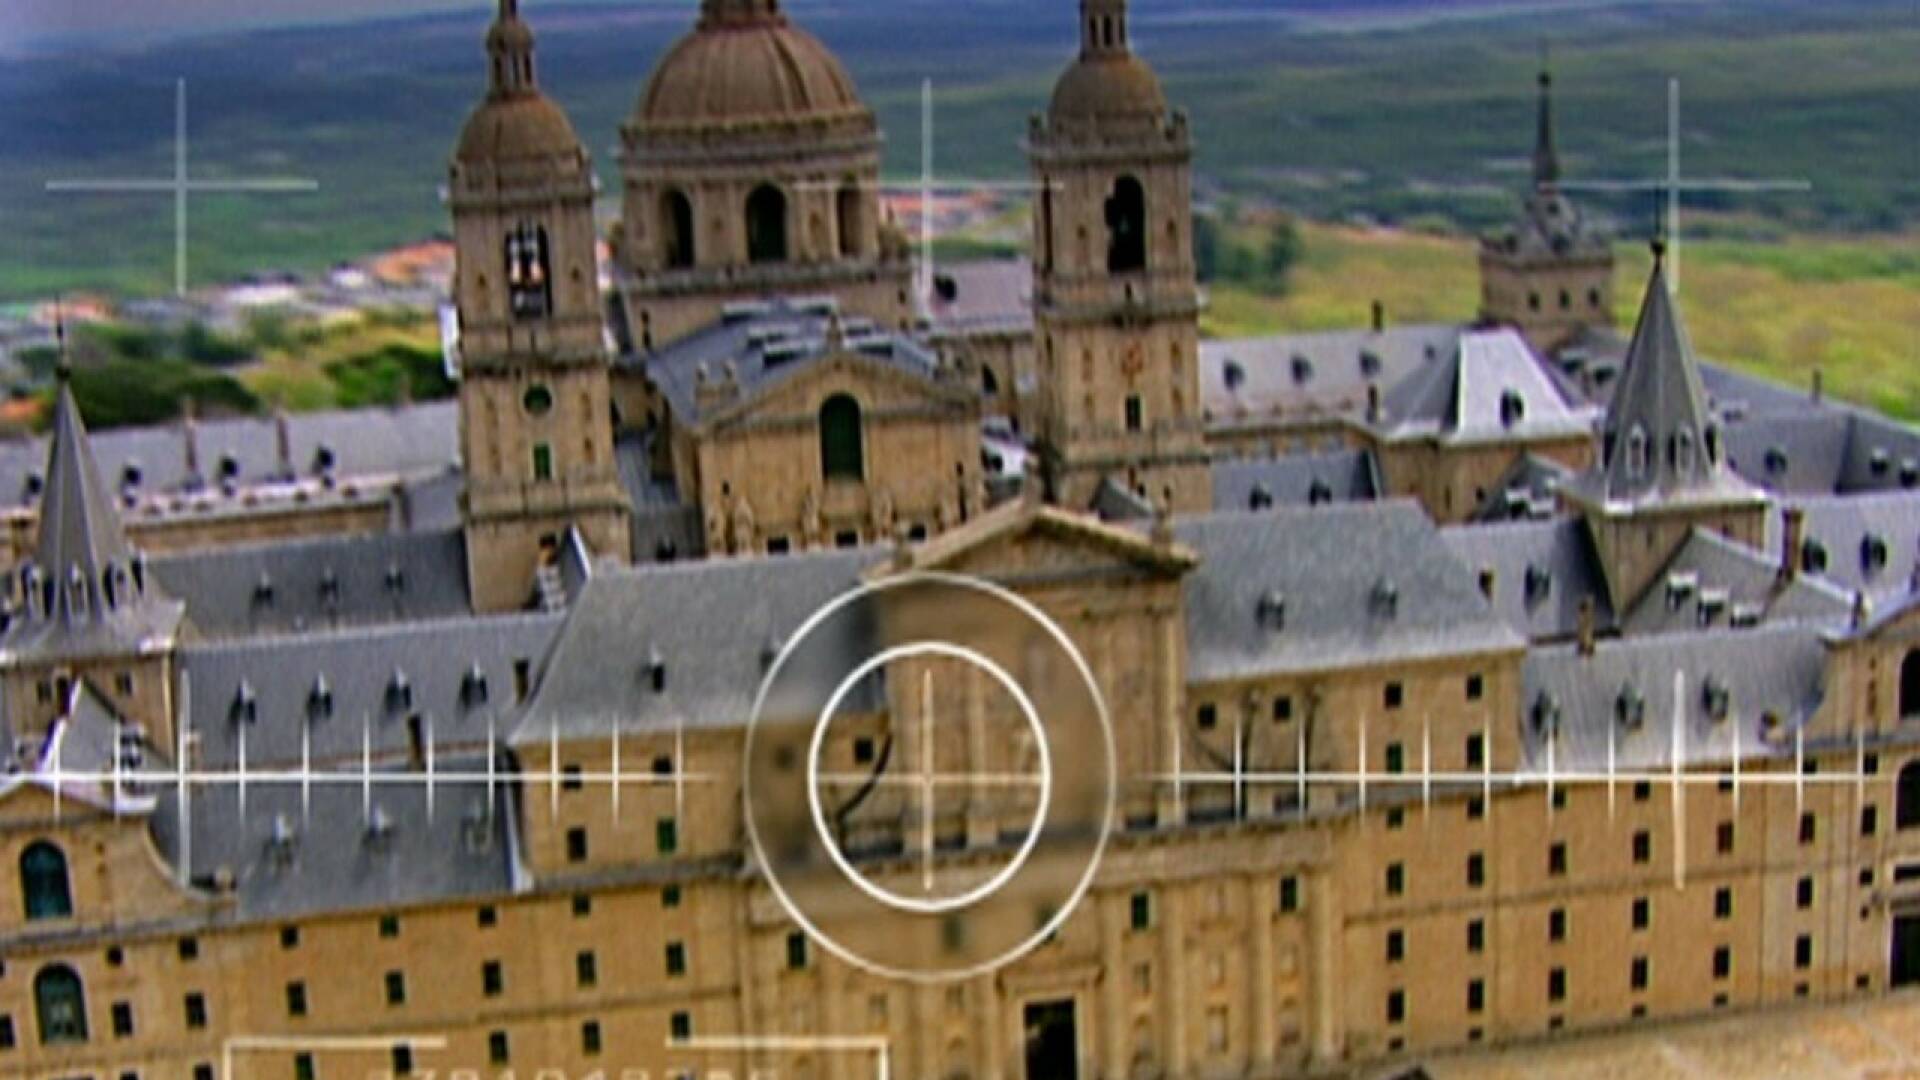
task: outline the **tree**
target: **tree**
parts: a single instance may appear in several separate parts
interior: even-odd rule
[[[1273,225],[1268,239],[1266,269],[1275,291],[1282,293],[1288,291],[1290,274],[1302,255],[1303,243],[1298,227],[1291,217],[1283,217]]]

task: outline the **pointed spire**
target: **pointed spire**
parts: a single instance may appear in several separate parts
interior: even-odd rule
[[[1082,28],[1083,32],[1082,57],[1111,56],[1124,56],[1130,54],[1129,16],[1127,0],[1081,0]]]
[[[1560,180],[1560,165],[1554,138],[1552,103],[1551,99],[1552,77],[1546,59],[1546,47],[1542,45],[1542,66],[1538,76],[1539,95],[1538,100],[1536,143],[1533,155],[1533,176],[1536,189],[1552,188]]]
[[[537,83],[534,70],[534,36],[530,27],[520,17],[518,0],[499,0],[497,15],[487,37],[487,47],[491,62],[490,73],[490,94],[495,97],[506,97],[537,93]]]
[[[123,597],[110,596],[109,568],[124,568],[131,555],[113,499],[102,481],[71,385],[70,371],[63,358],[59,372],[46,483],[40,513],[34,564],[48,588],[42,602],[46,616],[57,621],[78,621],[99,613]]]
[[[1726,472],[1718,427],[1712,419],[1696,359],[1664,274],[1665,241],[1657,238],[1652,242],[1653,269],[1635,330],[1605,421],[1602,469],[1609,498],[1637,498],[1722,487]]]

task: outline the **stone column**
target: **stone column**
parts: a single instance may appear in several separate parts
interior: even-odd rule
[[[1125,898],[1115,891],[1099,897],[1101,941],[1100,1010],[1101,1057],[1094,1075],[1115,1080],[1125,1076],[1128,1057],[1125,995],[1126,967],[1124,956],[1124,943],[1129,914],[1124,908]]]
[[[1163,890],[1164,923],[1161,931],[1162,957],[1161,1025],[1163,1036],[1166,1073],[1169,1077],[1185,1077],[1188,1071],[1187,1006],[1186,907],[1182,884],[1171,882]]]
[[[1155,757],[1156,771],[1162,776],[1174,776],[1179,766],[1178,748],[1181,720],[1181,696],[1174,660],[1178,653],[1176,634],[1183,632],[1169,612],[1158,614],[1159,641],[1154,653],[1154,713],[1157,742]],[[1160,826],[1164,828],[1180,824],[1183,819],[1181,801],[1176,796],[1174,782],[1162,780],[1156,787],[1157,813]]]
[[[1320,868],[1313,871],[1307,880],[1307,931],[1309,951],[1308,991],[1311,1013],[1311,1040],[1313,1059],[1317,1064],[1331,1064],[1339,1061],[1343,1040],[1340,1021],[1338,977],[1335,969],[1339,920],[1334,909],[1333,891],[1329,870]]]
[[[1253,875],[1247,882],[1248,911],[1252,926],[1251,947],[1253,951],[1250,977],[1253,982],[1251,998],[1253,1013],[1250,1026],[1250,1061],[1255,1075],[1264,1075],[1273,1068],[1276,1032],[1274,938],[1273,918],[1275,902],[1273,881],[1261,875]]]

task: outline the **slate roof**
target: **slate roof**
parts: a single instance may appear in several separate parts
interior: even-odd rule
[[[0,661],[23,657],[45,660],[112,654],[139,654],[166,646],[179,631],[183,605],[163,593],[127,541],[115,504],[104,486],[76,400],[63,373],[57,390],[41,512],[32,563],[20,570],[20,609],[7,611],[0,625]]]
[[[858,585],[862,572],[888,558],[878,548],[601,571],[588,584],[557,636],[538,688],[510,739],[515,746],[602,736],[611,732],[744,726],[768,664],[782,642],[822,605]],[[656,661],[663,667],[663,691],[653,690],[651,670]],[[865,658],[850,644],[846,655]]]
[[[463,778],[435,781],[430,814],[426,784],[379,782],[403,771],[403,766],[377,762],[369,812],[364,814],[359,784],[316,783],[305,793],[295,784],[249,785],[242,814],[238,786],[226,784],[194,788],[189,798],[188,823],[184,828],[177,799],[162,798],[155,807],[149,827],[159,853],[178,871],[184,857],[188,879],[200,889],[223,894],[231,881],[232,918],[241,921],[403,906],[420,902],[508,895],[524,887],[527,878],[520,864],[512,784],[503,782],[488,791],[485,755],[438,760],[436,770]],[[190,832],[184,856],[181,840],[188,827]]]
[[[1801,575],[1783,583],[1780,579],[1779,562],[1710,530],[1695,529],[1654,583],[1620,621],[1622,633],[1636,635],[1733,627],[1746,628],[1763,622],[1798,621],[1830,627],[1845,627],[1852,612],[1852,595],[1817,577]]]
[[[1595,470],[1577,479],[1568,489],[1587,502],[1606,506],[1691,502],[1753,501],[1761,496],[1727,467],[1718,421],[1710,412],[1695,356],[1666,281],[1661,260],[1657,256],[1625,364],[1615,384],[1603,426],[1602,457]]]
[[[1031,259],[1011,258],[938,264],[935,271],[934,292],[923,313],[930,331],[938,337],[1031,332],[1034,324],[1032,304],[1033,280]]]
[[[1899,491],[1847,496],[1830,495],[1795,498],[1790,501],[1806,513],[1800,564],[1849,593],[1864,592],[1880,607],[1912,591],[1920,570],[1920,491]],[[1783,538],[1778,527],[1769,538],[1769,556],[1777,560]]]
[[[1185,577],[1189,679],[1204,682],[1333,669],[1521,648],[1524,642],[1479,594],[1474,574],[1456,557],[1415,503],[1398,501],[1175,519],[1174,536],[1197,553],[1200,565]],[[1262,618],[1263,604],[1272,599],[1284,606],[1283,627]]]
[[[1453,352],[1463,331],[1455,325],[1390,326],[1378,333],[1365,329],[1203,342],[1200,347],[1201,402],[1208,422],[1220,427],[1259,421],[1276,422],[1335,416],[1364,416],[1369,382],[1379,385],[1385,394],[1426,365],[1443,360]]]
[[[141,782],[144,775],[153,771],[143,739],[85,679],[75,679],[70,686],[68,701],[37,746],[10,746],[11,735],[0,724],[0,735],[8,735],[7,758],[0,766],[0,798],[23,786],[40,786],[60,798],[120,814],[145,814],[153,808],[153,788]],[[124,778],[119,785],[98,778],[119,772]]]
[[[1585,524],[1581,519],[1564,517],[1549,520],[1451,527],[1441,530],[1441,536],[1479,582],[1482,572],[1493,576],[1493,607],[1515,631],[1536,642],[1570,639],[1577,633],[1579,606],[1583,597],[1594,600],[1596,630],[1604,632],[1615,622],[1598,557]]]
[[[733,306],[731,315],[657,351],[622,362],[638,364],[666,400],[678,422],[698,426],[715,410],[699,391],[703,381],[716,387],[730,377],[739,393],[725,405],[755,398],[819,361],[844,352],[929,380],[936,376],[937,360],[933,353],[912,340],[858,317],[842,322],[843,346],[835,349],[829,340],[836,307],[832,302],[777,299]]]
[[[1497,443],[1590,436],[1599,418],[1599,411],[1586,403],[1535,355],[1519,332],[1504,328],[1462,333],[1455,348],[1436,362],[1419,366],[1383,399],[1384,414],[1376,424],[1389,439],[1435,438],[1450,444]]]
[[[1822,631],[1806,625],[1784,624],[1735,632],[1720,631],[1601,642],[1593,656],[1581,656],[1572,644],[1532,651],[1523,662],[1525,768],[1539,774],[1547,770],[1547,732],[1558,730],[1553,750],[1553,771],[1605,771],[1611,739],[1615,767],[1622,770],[1665,770],[1677,756],[1687,766],[1731,762],[1737,737],[1741,759],[1791,754],[1791,737],[1767,741],[1765,715],[1777,716],[1780,731],[1791,733],[1814,715],[1823,700],[1826,646]],[[1714,717],[1710,692],[1726,692],[1724,719]],[[1676,712],[1675,675],[1685,678]]]
[[[198,741],[199,763],[219,769],[237,766],[243,737],[248,768],[298,764],[307,737],[313,762],[359,760],[365,737],[374,756],[405,753],[409,747],[408,715],[419,714],[436,747],[478,746],[486,741],[490,717],[503,737],[515,708],[516,664],[525,663],[533,683],[564,616],[539,613],[449,620],[188,646],[178,655],[189,720]],[[484,677],[484,701],[468,683],[475,669]]]
[[[1560,510],[1558,491],[1575,476],[1573,471],[1555,460],[1532,453],[1522,453],[1489,489],[1480,505],[1475,509],[1472,520],[1487,524],[1529,519],[1542,519],[1555,516]]]
[[[227,638],[455,617],[470,610],[463,532],[456,528],[448,531],[335,536],[254,546],[199,550],[154,557],[150,573],[171,593],[183,599],[195,628],[208,637]]]
[[[1330,502],[1366,502],[1379,498],[1382,488],[1374,455],[1364,450],[1342,450],[1266,458],[1246,458],[1215,461],[1211,467],[1214,511],[1250,511],[1277,506],[1304,506]]]
[[[181,492],[220,482],[223,461],[231,459],[234,481],[240,488],[286,482],[289,463],[296,477],[317,477],[321,460],[331,457],[334,476],[343,483],[360,477],[397,477],[440,472],[459,461],[457,402],[437,401],[392,408],[304,413],[285,416],[290,462],[281,461],[277,419],[253,417],[196,421],[190,424],[119,429],[98,432],[91,439],[102,478],[118,496],[126,493],[130,467],[140,480],[133,488],[141,497]],[[0,497],[13,507],[32,506],[30,479],[43,479],[47,439],[0,441]],[[188,467],[189,437],[197,450],[198,478]]]

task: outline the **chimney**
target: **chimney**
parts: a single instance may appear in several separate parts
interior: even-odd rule
[[[1596,619],[1595,604],[1591,595],[1583,596],[1579,604],[1577,619],[1577,645],[1579,656],[1590,657],[1595,653]]]
[[[1819,367],[1815,367],[1812,372],[1811,379],[1811,398],[1814,403],[1821,403],[1824,399],[1824,383],[1823,372]]]
[[[419,772],[426,768],[426,737],[423,718],[416,712],[407,718],[409,765],[412,771]]]
[[[1379,422],[1381,417],[1381,392],[1377,383],[1371,381],[1367,384],[1366,393],[1366,421],[1371,424]]]
[[[198,486],[202,478],[197,437],[197,408],[194,398],[188,397],[181,402],[181,417],[184,451],[184,462],[187,476],[190,486]]]
[[[1786,506],[1782,512],[1783,529],[1782,546],[1778,571],[1779,580],[1783,583],[1794,580],[1798,576],[1800,555],[1805,535],[1805,510],[1797,506]]]
[[[293,480],[296,474],[292,456],[292,447],[289,417],[284,408],[275,408],[273,416],[275,427],[277,461],[279,478],[289,481]]]
[[[1376,299],[1371,302],[1371,323],[1372,331],[1377,334],[1384,330],[1385,318],[1385,309],[1382,301]]]

